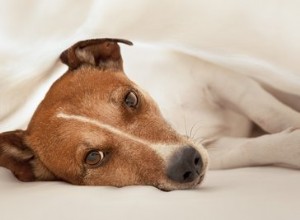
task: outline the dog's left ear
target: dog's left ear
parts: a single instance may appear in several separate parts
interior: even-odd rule
[[[102,69],[106,69],[123,70],[122,57],[121,58],[120,48],[118,43],[123,43],[129,45],[133,45],[133,43],[127,40],[119,39],[115,39],[106,38],[102,39],[96,39],[81,41],[75,44],[68,49],[63,52],[60,56],[61,61],[69,66],[69,70],[73,70],[79,67],[84,64],[87,64],[98,67]]]
[[[20,181],[26,181],[24,182],[39,180],[52,180],[56,179],[54,175],[47,169],[35,155],[33,151],[24,143],[24,130],[16,130],[14,131],[0,133],[0,166],[5,167],[11,171]]]

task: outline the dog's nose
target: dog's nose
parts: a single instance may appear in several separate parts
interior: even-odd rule
[[[172,156],[167,167],[167,176],[172,180],[180,183],[184,183],[191,182],[196,179],[199,175],[201,171],[203,164],[201,157],[198,151],[194,148],[190,146],[185,147],[179,151],[175,152]]]

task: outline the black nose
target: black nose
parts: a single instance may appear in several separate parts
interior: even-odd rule
[[[203,164],[201,157],[198,151],[194,148],[190,146],[185,147],[179,151],[175,152],[172,156],[167,167],[167,176],[172,180],[180,183],[184,183],[191,182],[196,179],[201,171]]]

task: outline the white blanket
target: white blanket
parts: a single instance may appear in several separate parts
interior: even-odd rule
[[[284,91],[300,95],[300,67],[298,60],[300,56],[300,12],[300,2],[296,0],[277,1],[273,0],[231,0],[223,1],[211,0],[183,1],[159,0],[128,1],[114,0],[63,0],[33,0],[29,1],[5,0],[0,5],[0,132],[21,128],[25,128],[34,110],[53,81],[59,77],[66,69],[57,59],[60,53],[76,41],[91,38],[111,37],[128,39],[136,43],[136,48],[145,48],[153,46],[170,50],[170,57],[172,51],[180,51],[231,69],[240,73],[248,75]],[[300,172],[274,168],[252,168],[210,172],[202,189],[190,191],[180,191],[169,193],[164,193],[150,187],[128,187],[121,190],[107,187],[77,187],[62,183],[33,183],[25,184],[17,182],[6,170],[0,168],[0,219],[84,219],[88,218],[149,219],[269,219],[299,219],[300,189]],[[143,65],[133,63],[136,54],[132,48],[123,47],[125,68],[132,80],[139,79],[138,72],[143,70]],[[151,58],[143,61],[152,64]]]
[[[197,219],[210,220],[257,220],[284,220],[296,220],[300,218],[299,200],[300,196],[299,185],[300,177],[298,171],[273,168],[250,168],[222,171],[211,171],[204,185],[199,189],[180,191],[162,192],[153,187],[145,186],[133,186],[121,188],[106,187],[74,186],[59,182],[47,182],[21,183],[15,180],[8,171],[0,169],[0,202],[1,220],[39,220],[68,219],[72,220],[93,219],[124,219],[133,220],[147,219],[151,220],[156,219],[193,220]]]

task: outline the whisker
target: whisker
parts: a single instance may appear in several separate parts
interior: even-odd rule
[[[185,136],[189,137],[188,136],[187,127],[186,121],[186,117],[184,115],[184,119],[185,129]]]
[[[199,129],[204,128],[202,127],[206,127],[204,126],[198,125],[195,131],[194,132],[193,136],[192,137],[192,138],[196,138],[195,137],[198,133]]]
[[[198,122],[194,123],[194,124],[191,128],[190,130],[189,137],[193,138],[193,135],[192,135],[194,127],[196,126]]]
[[[197,137],[199,138],[195,138],[194,141],[201,144],[205,139],[204,137]]]

